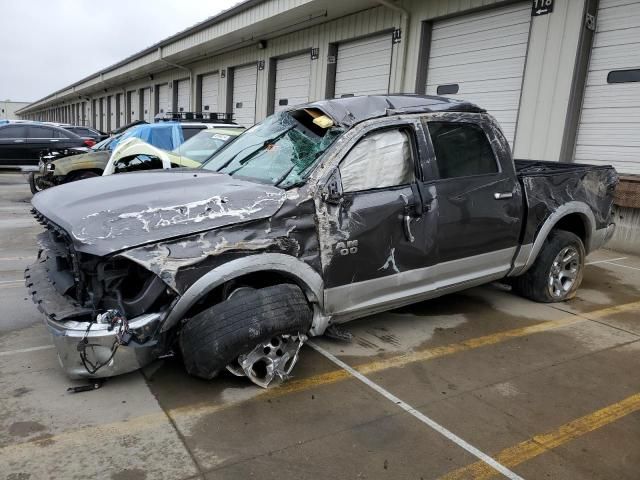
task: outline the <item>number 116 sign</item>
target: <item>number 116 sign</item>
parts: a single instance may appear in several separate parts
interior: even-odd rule
[[[533,0],[532,9],[532,16],[538,16],[548,14],[553,11],[554,0]]]

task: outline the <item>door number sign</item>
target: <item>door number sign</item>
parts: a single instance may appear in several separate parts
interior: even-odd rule
[[[549,14],[553,11],[554,1],[552,0],[533,0],[532,9],[532,16],[537,16]]]

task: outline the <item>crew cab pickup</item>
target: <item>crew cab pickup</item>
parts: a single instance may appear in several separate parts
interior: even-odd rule
[[[106,377],[134,370],[179,347],[188,373],[209,379],[225,369],[263,386],[288,376],[308,335],[320,335],[346,321],[497,280],[512,284],[514,291],[539,302],[555,302],[572,298],[581,281],[586,254],[604,245],[613,232],[611,208],[617,177],[614,168],[555,162],[512,160],[510,145],[492,116],[474,104],[440,97],[401,95],[342,98],[315,102],[272,115],[223,147],[199,170],[142,172],[92,179],[43,191],[33,197],[34,214],[48,230],[40,236],[41,250],[37,262],[26,270],[26,283],[52,334],[63,367],[72,377]]]

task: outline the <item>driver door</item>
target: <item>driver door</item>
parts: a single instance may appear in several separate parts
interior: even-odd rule
[[[425,287],[424,276],[436,261],[435,239],[437,220],[430,210],[434,202],[433,191],[423,181],[420,157],[424,158],[423,146],[416,135],[416,125],[409,122],[368,131],[362,135],[343,157],[338,168],[329,181],[329,195],[325,195],[319,210],[320,236],[325,286],[325,309],[333,315],[342,317],[359,316],[406,302],[407,298],[418,295]]]

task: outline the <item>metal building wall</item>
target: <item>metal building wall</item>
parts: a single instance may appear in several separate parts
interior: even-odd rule
[[[327,90],[328,57],[330,45],[394,29],[401,28],[401,42],[393,45],[392,63],[389,85],[390,92],[415,92],[423,50],[423,26],[425,22],[509,4],[514,1],[484,0],[403,0],[397,3],[398,9],[378,6],[267,40],[266,48],[259,50],[255,44],[209,57],[197,62],[184,65],[191,73],[191,109],[195,110],[199,94],[196,90],[198,76],[216,71],[220,72],[219,105],[223,110],[231,94],[227,73],[232,67],[258,62],[264,65],[257,78],[256,121],[262,120],[269,110],[269,70],[274,64],[270,59],[317,49],[318,58],[311,62],[310,100],[325,98]],[[555,1],[554,13],[532,19],[532,23],[515,142],[515,155],[522,158],[559,159],[579,37],[583,22],[585,0]],[[151,53],[99,76],[104,81],[114,81],[117,77],[158,59],[160,55],[169,56],[212,40],[230,29],[243,27],[261,19],[267,18],[285,9],[301,9],[314,3],[310,0],[282,0],[259,4],[241,13],[232,21],[225,21],[162,48],[162,52]],[[184,68],[174,68],[167,65],[167,70],[144,75],[137,79],[106,89],[98,78],[83,82],[83,88],[91,88],[88,105],[102,96],[166,84],[170,86],[169,97],[173,98],[176,81],[190,75]],[[58,99],[65,94],[78,96],[75,87],[57,94]],[[409,13],[408,17],[403,14],[402,9]],[[93,118],[93,111],[87,118]]]

